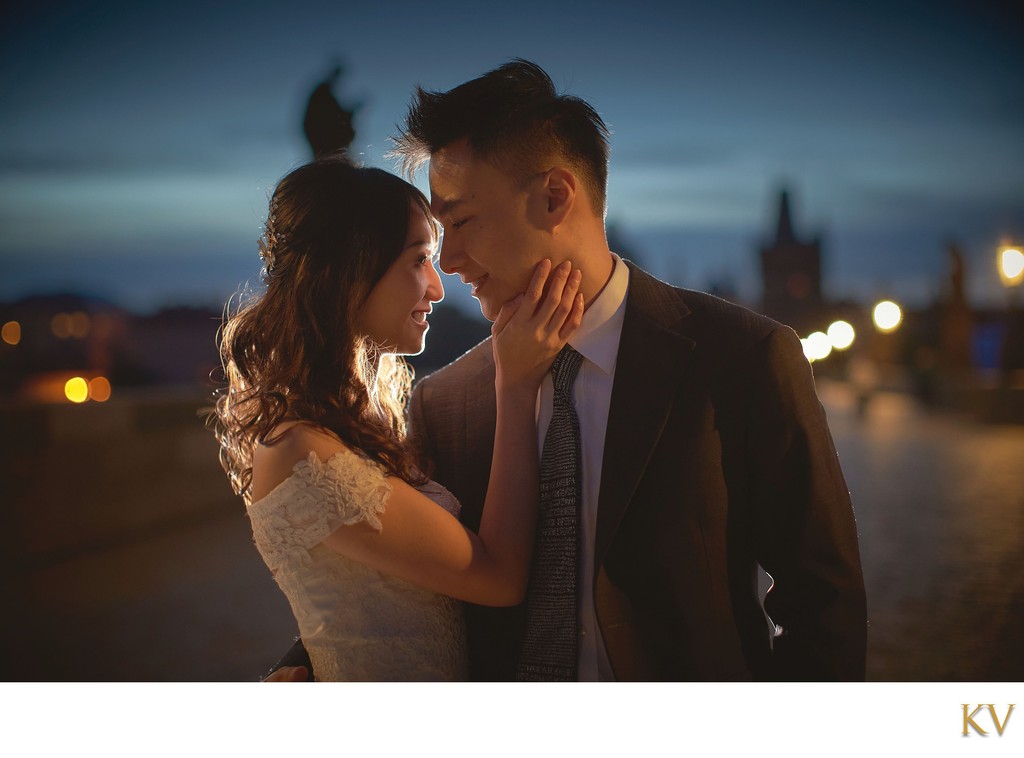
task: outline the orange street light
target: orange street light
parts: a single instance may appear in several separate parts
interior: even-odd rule
[[[0,330],[0,336],[5,343],[14,346],[18,345],[21,340],[21,324],[17,321],[9,321],[4,324]]]

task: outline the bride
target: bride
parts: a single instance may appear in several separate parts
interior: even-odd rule
[[[218,397],[214,420],[223,467],[247,507],[256,546],[289,601],[318,680],[459,680],[467,673],[460,600],[487,605],[515,605],[523,599],[528,577],[537,506],[538,459],[534,408],[541,379],[583,316],[579,271],[541,261],[526,292],[504,305],[492,329],[496,369],[497,423],[488,492],[479,535],[458,523],[459,504],[449,492],[423,475],[425,467],[405,438],[404,410],[412,375],[400,355],[422,352],[432,304],[444,298],[434,261],[440,231],[421,192],[398,177],[377,169],[356,167],[342,159],[321,159],[292,171],[275,189],[261,245],[266,290],[226,319],[219,343],[229,386]]]

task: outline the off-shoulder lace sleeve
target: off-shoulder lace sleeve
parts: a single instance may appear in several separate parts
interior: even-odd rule
[[[380,518],[391,490],[383,471],[378,464],[352,451],[344,450],[333,455],[326,461],[321,461],[313,451],[295,466],[291,475],[268,495],[250,505],[249,512],[255,541],[271,569],[290,558],[308,562],[308,551],[342,525],[350,525],[363,521],[376,530],[382,529]]]

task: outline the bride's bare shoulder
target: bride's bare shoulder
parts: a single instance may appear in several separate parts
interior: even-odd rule
[[[335,435],[323,428],[308,422],[296,421],[287,421],[276,426],[263,443],[258,443],[253,451],[252,474],[252,502],[258,501],[290,476],[296,464],[306,459],[312,451],[322,461],[347,448]]]

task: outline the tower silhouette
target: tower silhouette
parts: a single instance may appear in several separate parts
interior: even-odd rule
[[[803,336],[822,327],[819,323],[822,308],[820,239],[804,241],[797,237],[792,223],[789,192],[784,188],[780,194],[778,219],[774,238],[760,249],[763,283],[762,311],[768,316],[792,327]]]

